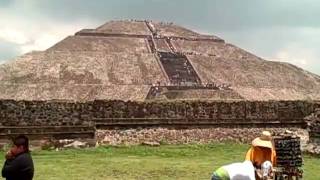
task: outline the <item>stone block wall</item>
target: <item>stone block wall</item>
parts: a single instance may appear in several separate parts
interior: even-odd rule
[[[0,103],[0,125],[3,126],[65,126],[88,125],[91,123],[90,116],[92,108],[90,108],[90,103],[77,103],[61,102],[39,101],[20,101],[6,100],[2,100]]]
[[[2,100],[0,103],[0,125],[5,126],[36,126],[40,125],[47,126],[78,125],[86,125],[97,119],[102,119],[106,120],[111,119],[179,119],[183,121],[194,122],[201,119],[224,121],[247,122],[259,121],[264,122],[271,121],[286,122],[303,120],[307,116],[314,112],[316,107],[320,105],[311,102],[297,101],[284,101],[250,102],[246,101],[230,102],[210,102],[190,101],[160,102],[102,101],[78,102],[41,101],[24,101]]]
[[[163,126],[175,129],[182,125],[186,129],[198,128],[199,126],[207,128],[212,126],[225,128],[232,127],[239,125],[243,128],[254,128],[258,124],[263,127],[280,128],[289,128],[293,127],[300,128],[305,128],[306,124],[304,118],[313,113],[320,103],[300,101],[278,101],[256,102],[241,101],[233,102],[211,102],[189,101],[159,102],[106,101],[100,100],[85,102],[38,101],[26,101],[0,100],[0,128],[2,128],[0,135],[8,133],[15,129],[22,133],[19,127],[23,128],[26,132],[45,134],[47,129],[51,127],[50,133],[55,134],[60,130],[68,139],[68,134],[72,134],[73,138],[77,133],[89,133],[95,130],[93,127],[101,128],[106,127],[110,129],[121,126],[125,128],[135,128],[148,126],[159,127]],[[34,127],[40,128],[35,131]],[[42,126],[44,130],[40,130]],[[88,129],[86,127],[92,127]]]
[[[299,101],[277,101],[255,102],[242,101],[232,102],[211,102],[189,101],[161,102],[133,102],[111,101],[94,101],[92,105],[94,110],[93,114],[94,118],[111,119],[119,118],[126,119],[133,119],[137,118],[150,119],[179,119],[191,121],[196,121],[200,119],[218,120],[222,122],[225,121],[239,121],[246,122],[257,121],[264,122],[270,120],[285,122],[299,120],[304,120],[302,119],[314,111],[314,103]]]

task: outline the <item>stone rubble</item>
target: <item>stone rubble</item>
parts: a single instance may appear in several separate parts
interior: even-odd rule
[[[318,155],[320,155],[320,144],[310,143],[305,147],[304,151],[305,149],[305,152],[307,152],[311,154]]]
[[[82,148],[87,147],[87,143],[86,142],[82,142],[75,140],[77,141],[73,141],[72,143],[64,145],[63,147],[66,148]]]
[[[258,137],[263,130],[269,130],[275,134],[279,134],[283,132],[288,129],[281,128],[214,128],[204,128],[182,129],[156,128],[147,128],[145,129],[139,129],[97,130],[96,134],[96,138],[98,143],[104,145],[117,145],[121,144],[134,145],[142,144],[148,142],[163,144],[177,144],[198,143],[227,142],[245,143],[249,143],[256,137]],[[305,145],[308,138],[307,137],[307,133],[305,130],[296,128],[290,128],[291,132],[292,131],[304,140]]]

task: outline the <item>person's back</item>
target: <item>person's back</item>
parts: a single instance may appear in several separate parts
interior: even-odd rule
[[[227,165],[221,167],[215,171],[212,177],[212,180],[255,180],[255,172],[254,167],[251,162],[252,161],[245,161],[241,163],[234,163]]]
[[[256,167],[260,167],[263,162],[267,161],[271,161],[274,166],[276,162],[276,153],[274,149],[267,148],[261,147],[256,147],[252,146],[248,151],[246,155],[245,160],[250,160]]]
[[[6,178],[6,180],[31,180],[33,179],[34,171],[34,167],[32,158],[29,152],[28,144],[28,140],[27,137],[23,136],[18,136],[14,141],[14,145],[12,149],[6,154],[6,160],[2,169],[2,177]]]
[[[255,180],[255,174],[254,168],[251,162],[249,161],[245,161],[242,163],[236,163],[224,166],[224,167],[228,173],[231,180]]]

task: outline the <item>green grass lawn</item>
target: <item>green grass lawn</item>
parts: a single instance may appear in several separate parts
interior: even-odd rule
[[[32,153],[35,165],[35,180],[94,180],[117,179],[205,179],[209,179],[213,170],[222,165],[234,162],[239,162],[243,161],[248,145],[231,144],[192,145],[165,145],[158,147],[137,146],[127,147],[103,147],[77,150],[49,151],[37,151]],[[305,175],[304,179],[311,180],[319,180],[320,158],[313,157],[305,155],[304,158],[304,164]]]

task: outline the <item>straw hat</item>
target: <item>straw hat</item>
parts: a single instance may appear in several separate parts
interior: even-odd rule
[[[272,142],[272,137],[270,132],[268,131],[263,131],[260,137],[256,138],[252,141],[252,144],[253,146],[264,147],[272,149],[273,146],[271,140]]]

